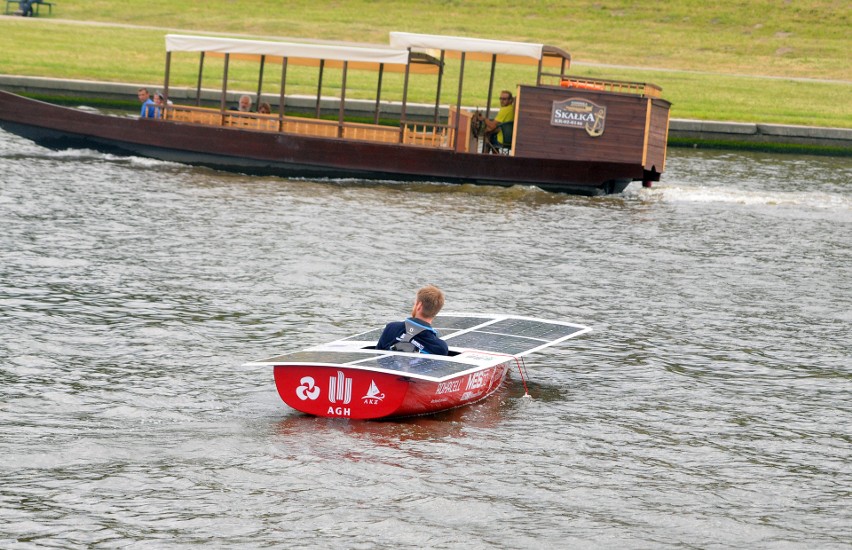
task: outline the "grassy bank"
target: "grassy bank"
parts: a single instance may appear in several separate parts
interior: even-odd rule
[[[200,3],[178,3],[154,0],[142,2],[95,1],[58,4],[52,18],[0,18],[0,73],[154,84],[163,82],[164,36],[168,32],[213,32],[269,37],[343,40],[386,44],[389,30],[451,34],[549,43],[572,52],[575,63],[571,71],[578,76],[613,78],[657,83],[673,105],[672,116],[680,118],[852,127],[852,67],[847,58],[852,45],[849,35],[852,8],[846,1],[755,1],[743,6],[728,0],[710,6],[690,0],[670,6],[655,3],[578,1],[569,5],[534,1],[508,8],[505,3],[474,1],[352,1],[339,3],[211,0]],[[372,97],[376,75],[364,74],[349,78],[347,94],[354,97]],[[194,85],[197,58],[177,59],[173,75],[176,85]],[[315,72],[305,71],[288,76],[288,93],[314,93]],[[530,67],[508,67],[498,72],[498,87],[510,87],[530,79]],[[249,64],[234,68],[235,87],[250,90],[256,87],[256,66]],[[422,76],[414,82],[413,100],[429,102],[434,81]],[[466,104],[484,104],[484,92],[466,88]],[[204,85],[217,88],[217,67],[211,65]],[[455,92],[453,81],[444,84],[444,102],[450,102]],[[340,84],[332,72],[325,78],[329,94]],[[466,81],[485,75],[487,66],[466,73]],[[386,89],[393,89],[399,76],[388,75]],[[273,77],[263,91],[275,93]],[[116,26],[132,22],[134,27]]]

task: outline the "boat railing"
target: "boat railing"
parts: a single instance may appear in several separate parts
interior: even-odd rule
[[[403,131],[403,143],[413,145],[436,148],[451,148],[453,145],[453,134],[451,126],[447,124],[429,122],[411,121],[406,121],[402,123]]]
[[[549,77],[548,81],[553,83],[549,85],[558,87],[592,91],[598,91],[639,95],[645,97],[657,98],[662,97],[662,90],[659,86],[649,83],[614,80],[581,78],[559,74],[542,73],[542,77]]]
[[[279,132],[309,136],[389,143],[401,143],[409,145],[434,148],[449,148],[453,146],[451,129],[445,124],[414,121],[406,121],[399,126],[390,126],[366,123],[348,122],[273,114],[264,114],[235,111],[223,111],[211,108],[176,105],[170,105],[164,109],[163,118],[170,121],[195,124],[230,127],[269,132]]]

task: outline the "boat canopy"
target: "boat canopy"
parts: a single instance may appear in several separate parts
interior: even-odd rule
[[[409,51],[402,49],[375,47],[361,47],[330,44],[317,44],[282,42],[215,37],[180,35],[168,34],[166,38],[166,52],[200,52],[230,54],[267,55],[284,57],[323,60],[363,62],[382,64],[394,64],[405,65],[409,63]]]
[[[500,56],[501,61],[507,62],[524,63],[551,62],[547,65],[562,65],[563,60],[568,65],[571,58],[570,54],[559,48],[542,44],[474,38],[401,32],[390,32],[390,45],[395,48],[426,50],[440,50],[454,52],[461,52],[482,55],[473,57],[481,59],[490,59],[486,56]]]
[[[538,60],[542,57],[543,44],[537,44],[451,36],[409,33],[403,32],[390,32],[390,45],[395,48],[405,49],[409,48],[458,51],[519,56],[528,57]]]

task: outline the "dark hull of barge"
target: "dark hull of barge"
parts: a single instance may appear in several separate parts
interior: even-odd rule
[[[624,128],[618,129],[618,118],[609,123],[610,144],[600,137],[587,146],[581,132],[576,132],[575,141],[565,139],[564,129],[533,123],[518,126],[515,154],[510,156],[480,154],[406,145],[305,136],[276,132],[263,132],[231,127],[214,127],[153,119],[141,119],[100,114],[55,105],[0,91],[0,128],[52,149],[85,148],[113,154],[138,156],[252,175],[311,178],[346,178],[370,180],[438,182],[504,186],[531,185],[549,191],[585,195],[599,195],[621,192],[631,181],[658,181],[664,159],[669,106],[665,101],[625,96],[592,97],[598,101],[621,101],[633,104],[624,110]],[[649,153],[659,160],[660,170],[648,159],[651,128],[652,101],[660,103],[666,117],[654,125],[662,145]],[[538,101],[545,107],[554,93],[567,98],[564,91],[521,86],[529,97],[543,95]],[[556,153],[537,157],[535,150],[541,146]],[[561,131],[557,143],[549,133]],[[572,91],[568,96],[584,95],[582,91]],[[589,160],[576,160],[577,154],[587,156]],[[531,113],[535,111],[534,102],[530,101]],[[541,118],[550,115],[542,111]]]

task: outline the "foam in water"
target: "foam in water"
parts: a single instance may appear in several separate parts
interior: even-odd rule
[[[658,201],[672,203],[721,203],[749,205],[786,206],[801,206],[817,208],[848,210],[852,208],[852,200],[848,197],[837,194],[812,190],[796,192],[739,189],[730,187],[688,186],[667,185],[648,188],[629,186],[622,195],[626,198],[647,201]]]

